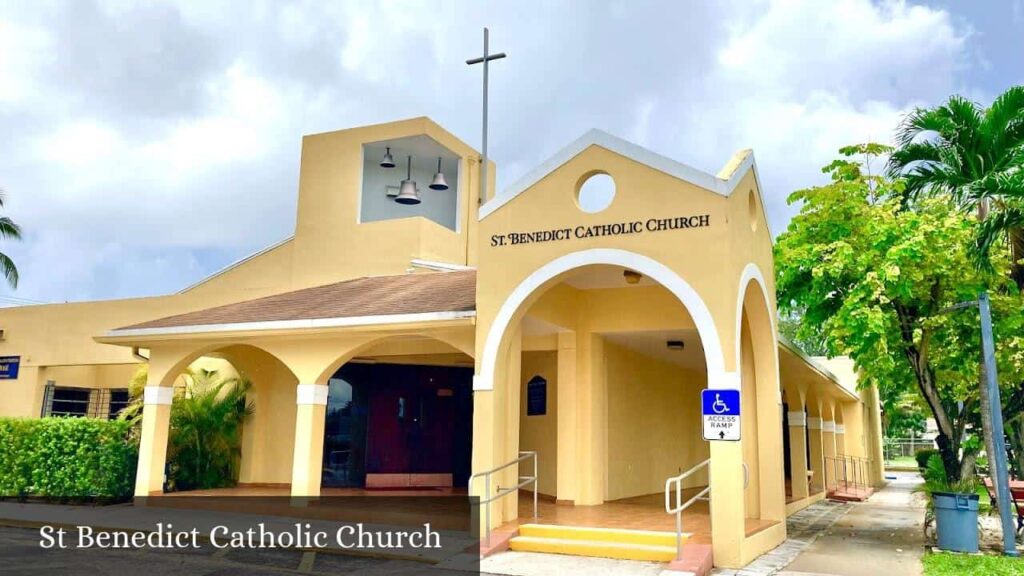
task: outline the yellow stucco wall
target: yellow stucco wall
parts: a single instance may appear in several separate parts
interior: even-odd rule
[[[293,495],[319,495],[325,407],[297,403],[296,385],[322,385],[346,361],[361,354],[405,357],[409,361],[475,363],[473,470],[479,472],[512,460],[521,448],[541,451],[540,492],[580,506],[660,491],[667,476],[710,456],[712,527],[716,565],[740,566],[785,538],[779,353],[774,330],[775,307],[772,248],[755,171],[744,155],[736,156],[709,189],[644,161],[599,145],[589,145],[506,201],[499,207],[477,221],[478,154],[426,118],[308,136],[303,138],[295,237],[174,296],[0,310],[0,326],[6,333],[0,355],[22,355],[21,379],[6,384],[10,393],[0,404],[0,414],[35,415],[47,372],[101,384],[136,362],[127,345],[146,346],[151,354],[149,386],[171,386],[183,368],[204,355],[215,353],[252,380],[255,410],[243,433],[242,482],[291,485]],[[416,258],[478,266],[477,315],[471,319],[349,328],[104,339],[115,347],[91,340],[111,329],[167,315],[360,276],[401,274]],[[461,156],[457,232],[420,217],[358,224],[363,144],[424,134]],[[641,355],[608,340],[609,333],[669,329],[698,330],[707,368],[691,372]],[[697,392],[703,387],[743,388],[743,441],[704,443],[697,428]],[[706,226],[505,246],[491,239],[512,233],[626,223],[676,217],[706,217]],[[146,406],[136,494],[160,490],[169,407],[153,404]],[[655,279],[663,285],[579,290],[560,281],[582,265],[620,265]],[[809,413],[832,419],[836,404],[852,438],[864,416],[844,410],[845,395],[812,383],[827,378],[811,370],[786,390],[807,401]],[[592,214],[582,211],[574,193],[583,178],[598,171],[613,176],[617,195],[607,210]],[[549,380],[549,416],[525,417],[524,382],[538,372]],[[494,505],[493,525],[515,519],[518,507],[514,495]],[[558,328],[541,336],[524,333],[521,322],[526,314]],[[748,516],[776,522],[774,526],[749,537],[743,531]],[[493,485],[512,485],[518,470],[505,471]],[[749,467],[749,485],[744,486],[743,463]],[[703,474],[690,480],[692,486],[707,481]]]
[[[557,489],[557,434],[558,412],[558,351],[524,351],[522,355],[520,397],[526,399],[526,383],[535,376],[540,376],[547,380],[547,399],[546,414],[527,416],[527,406],[525,400],[520,403],[520,446],[522,451],[537,451],[539,468],[538,474],[539,494],[556,498]],[[527,465],[526,473],[533,473]]]
[[[607,447],[607,500],[663,493],[665,479],[690,468],[708,457],[708,444],[701,438],[699,395],[704,383],[704,376],[607,342],[604,346],[608,393]],[[688,479],[685,487],[708,485],[706,474],[702,473]]]
[[[3,383],[9,394],[0,403],[0,416],[38,416],[45,382],[39,370],[51,366],[125,364],[137,363],[129,348],[98,343],[93,339],[113,329],[162,317],[321,284],[372,275],[402,274],[409,268],[411,260],[416,258],[464,265],[476,262],[475,212],[478,182],[479,154],[426,117],[307,136],[304,140],[298,192],[299,204],[295,236],[257,254],[178,293],[156,297],[18,307],[0,309],[0,327],[6,335],[0,342],[0,356],[21,356],[20,378]],[[363,143],[424,134],[461,156],[459,231],[455,232],[421,217],[357,224]]]

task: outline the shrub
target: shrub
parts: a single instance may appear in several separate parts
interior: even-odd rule
[[[934,448],[924,448],[916,451],[914,456],[919,469],[923,470],[927,468],[928,462],[932,455],[938,455],[939,451]]]
[[[132,496],[138,453],[137,445],[131,436],[131,424],[125,421],[82,418],[52,418],[30,419],[0,418],[0,497],[42,497],[62,500],[79,499],[121,500]]]
[[[244,421],[253,411],[253,404],[246,401],[246,395],[251,389],[251,383],[243,378],[222,378],[214,371],[201,371],[188,377],[187,390],[176,396],[171,408],[168,454],[168,483],[171,490],[189,490],[228,487],[237,484],[241,455],[241,440]]]

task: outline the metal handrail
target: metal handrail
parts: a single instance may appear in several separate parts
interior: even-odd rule
[[[489,496],[480,500],[476,505],[485,505],[485,535],[486,545],[490,545],[491,524],[490,519],[490,504],[495,501],[528,485],[533,484],[533,518],[538,519],[538,488],[537,484],[538,474],[538,460],[536,451],[521,451],[518,458],[489,470],[476,473],[469,477],[467,492],[468,496],[472,498],[473,481],[480,477],[484,477],[485,491]],[[491,475],[528,459],[533,459],[533,476],[518,476],[519,482],[516,486],[502,489],[499,484],[497,492],[491,495]]]
[[[710,501],[709,493],[711,488],[710,477],[710,468],[708,472],[708,485],[684,503],[682,503],[682,481],[696,473],[700,469],[708,467],[711,461],[710,457],[678,475],[666,479],[664,498],[665,510],[667,514],[674,514],[676,518],[676,537],[677,559],[682,559],[682,512],[699,500]],[[743,465],[744,477],[744,490],[749,485],[749,469],[745,461]],[[675,493],[675,506],[672,505],[672,493]]]
[[[824,457],[825,463],[826,479],[825,483],[827,489],[827,472],[831,461],[832,478],[837,489],[841,483],[846,490],[850,487],[852,474],[852,483],[855,488],[866,488],[868,484],[868,470],[872,464],[873,459],[841,454]]]

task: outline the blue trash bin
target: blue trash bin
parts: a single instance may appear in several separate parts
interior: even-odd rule
[[[978,538],[978,508],[979,498],[977,494],[965,494],[936,492],[932,494],[935,514],[938,548],[942,550],[972,553],[978,552],[979,547]]]

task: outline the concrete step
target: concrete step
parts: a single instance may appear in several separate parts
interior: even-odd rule
[[[510,550],[633,560],[669,562],[676,558],[676,537],[674,533],[668,532],[531,524],[520,526],[520,534],[509,541]],[[689,535],[683,534],[684,543]]]

